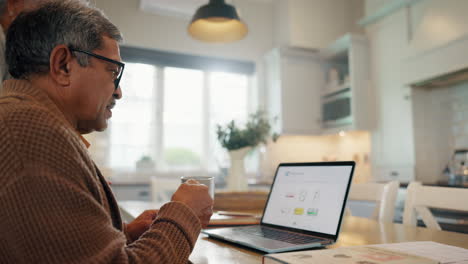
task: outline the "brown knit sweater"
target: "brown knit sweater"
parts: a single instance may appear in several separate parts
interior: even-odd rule
[[[119,211],[115,200],[109,187],[89,156],[84,144],[75,130],[45,92],[32,86],[27,80],[7,80],[4,84],[0,100],[0,263],[186,263],[200,232],[200,223],[193,211],[181,203],[173,202],[164,205],[149,230],[133,243],[127,244]]]

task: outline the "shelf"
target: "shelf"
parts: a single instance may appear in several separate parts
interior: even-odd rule
[[[322,91],[322,98],[327,98],[340,93],[351,90],[351,84],[348,82],[337,86],[331,89],[330,88],[326,88],[323,90]]]
[[[369,62],[367,42],[365,36],[353,34],[346,34],[320,52],[320,56],[322,60],[325,79],[338,80],[338,82],[345,82],[334,87],[324,85],[321,90],[321,94],[322,116],[321,121],[323,134],[329,134],[331,130],[334,132],[356,130],[370,130],[373,125],[373,118],[371,109],[372,103],[369,81]],[[333,70],[337,70],[338,74],[334,73]]]
[[[353,42],[357,42],[366,43],[366,38],[360,35],[348,33],[338,39],[328,47],[323,50],[319,52],[321,58],[330,61],[343,61],[347,64],[349,50]]]

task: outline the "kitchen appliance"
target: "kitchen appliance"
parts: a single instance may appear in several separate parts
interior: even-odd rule
[[[322,99],[322,120],[324,128],[330,128],[343,126],[347,125],[352,124],[353,120],[352,112],[351,107],[351,89],[348,87],[337,91],[323,96]]]
[[[459,186],[463,186],[468,183],[468,149],[456,149],[449,164],[447,172],[449,177],[448,182],[449,185]]]

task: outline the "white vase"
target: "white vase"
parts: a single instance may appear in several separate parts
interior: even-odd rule
[[[227,182],[227,186],[228,190],[233,191],[246,191],[248,187],[244,164],[244,159],[251,147],[245,147],[240,149],[234,150],[228,152],[230,157],[231,165],[229,169],[228,177]]]

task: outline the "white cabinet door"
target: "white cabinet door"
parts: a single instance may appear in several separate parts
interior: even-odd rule
[[[269,114],[273,117],[279,118],[274,126],[274,130],[280,134],[319,134],[321,129],[320,124],[320,89],[323,85],[323,71],[318,56],[313,52],[300,49],[283,48],[279,49],[275,49],[265,56],[265,61],[267,92],[268,99],[267,106]]]
[[[412,104],[410,98],[410,88],[405,86],[401,80],[402,73],[401,68],[403,53],[407,44],[406,35],[406,17],[403,9],[402,10],[376,24],[369,30],[368,35],[371,53],[371,64],[373,84],[376,92],[376,128],[372,134],[372,153],[374,172],[381,171],[380,168],[384,168],[390,172],[399,168],[413,168],[415,163],[414,154],[413,124],[412,115]],[[400,180],[405,181],[414,179],[414,171],[410,170],[400,175],[411,173],[409,176],[405,176]],[[392,180],[390,175],[388,180]]]

